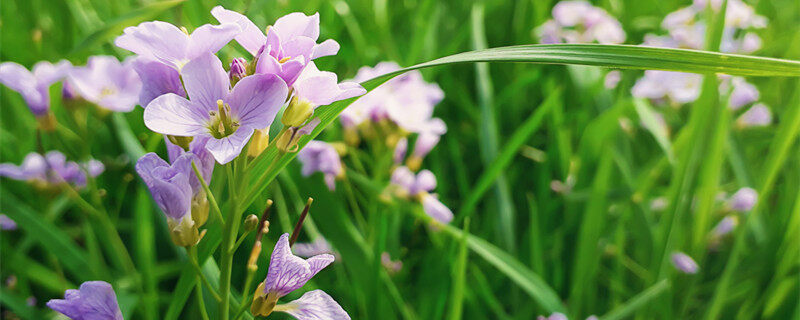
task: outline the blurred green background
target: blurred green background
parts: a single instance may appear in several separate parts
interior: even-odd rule
[[[742,130],[731,124],[715,136],[717,114],[709,114],[707,123],[688,121],[694,109],[713,110],[704,99],[667,115],[677,161],[670,163],[652,135],[641,127],[629,91],[641,72],[625,71],[618,89],[604,90],[601,77],[588,76],[600,69],[522,64],[462,65],[423,70],[426,80],[439,84],[446,96],[435,112],[450,129],[422,166],[437,174],[439,198],[457,214],[453,225],[459,229],[468,215],[470,232],[503,252],[486,254],[487,247],[470,242],[466,256],[457,232],[431,230],[413,218],[411,204],[377,202],[380,191],[349,176],[347,184],[331,194],[318,176],[302,178],[295,163],[270,186],[268,196],[277,203],[265,248],[270,248],[281,232],[289,232],[308,195],[315,198],[311,223],[341,254],[343,259],[318,275],[306,289],[324,288],[356,319],[530,319],[550,312],[532,298],[531,273],[554,290],[577,320],[593,314],[648,319],[703,318],[713,299],[726,319],[800,318],[800,156],[796,134],[800,121],[787,115],[800,107],[796,78],[753,78],[763,101],[773,109],[775,121],[770,127]],[[13,290],[4,284],[0,297],[3,309],[28,320],[54,317],[43,303],[86,280],[102,279],[114,284],[126,319],[198,318],[191,298],[184,309],[170,310],[179,274],[190,272],[183,253],[170,243],[161,214],[132,170],[135,140],[146,150],[165,154],[161,137],[143,127],[141,107],[121,117],[94,114],[77,137],[37,136],[36,123],[19,95],[4,87],[0,91],[0,161],[18,163],[29,151],[59,149],[75,159],[88,153],[107,164],[94,192],[108,209],[140,272],[133,275],[103,259],[107,235],[86,226],[100,223],[87,218],[66,193],[42,192],[22,182],[2,180],[0,210],[25,213],[22,231],[0,233],[3,280],[13,274],[18,282]],[[322,39],[336,39],[342,47],[337,56],[317,60],[320,69],[334,71],[343,79],[354,76],[358,68],[390,60],[405,66],[477,48],[537,43],[533,29],[549,19],[554,0],[490,1],[380,0],[276,1],[201,1],[3,0],[0,4],[0,59],[30,66],[37,61],[67,59],[79,66],[91,55],[106,54],[124,58],[128,53],[112,44],[124,27],[155,19],[191,28],[215,22],[208,11],[217,4],[244,13],[261,27],[290,12],[320,13]],[[751,223],[711,250],[704,245],[693,253],[702,270],[698,275],[661,274],[665,219],[675,217],[669,239],[680,249],[691,252],[697,206],[691,205],[694,196],[712,199],[719,192],[732,193],[746,185],[765,192]],[[755,55],[800,60],[800,2],[794,0],[746,1],[770,21],[767,28],[758,31],[765,45]],[[691,3],[687,1],[592,1],[619,19],[627,33],[627,44],[640,44],[645,33],[658,33],[661,20],[668,13]],[[745,230],[739,254],[725,290],[717,291],[736,237]],[[384,250],[403,262],[403,271],[391,276],[381,269],[379,257]],[[235,259],[234,289],[239,292],[251,240]],[[247,54],[236,45],[229,45],[219,53],[224,62]],[[59,103],[60,88],[53,86],[53,109],[60,120],[70,111]],[[500,173],[482,196],[477,181],[494,169]],[[552,192],[551,182],[574,179],[574,187],[567,193]],[[372,227],[362,230],[351,221],[354,211],[363,212]],[[668,211],[651,211],[649,201],[664,196],[668,197]],[[342,140],[337,124],[320,136],[325,141]],[[718,203],[709,208],[709,228],[722,218]],[[618,124],[621,117],[631,120],[635,128],[628,133]],[[675,143],[681,132],[691,132],[694,140]],[[34,309],[24,304],[28,295],[39,299]],[[512,156],[506,165],[494,161],[505,152]],[[258,279],[266,272],[267,257],[263,257]],[[124,135],[130,126],[134,140]],[[261,212],[256,204],[247,213]]]

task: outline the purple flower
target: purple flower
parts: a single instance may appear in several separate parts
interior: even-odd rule
[[[729,99],[729,107],[734,110],[737,110],[744,106],[754,102],[759,99],[760,94],[757,88],[740,77],[733,77],[730,81],[733,86]]]
[[[142,22],[136,27],[129,27],[124,30],[124,34],[116,38],[115,43],[118,47],[131,51],[141,56],[156,60],[180,71],[187,62],[206,54],[215,53],[242,31],[235,23],[224,23],[220,25],[214,25],[206,24],[197,28],[190,34],[169,23],[158,21]]]
[[[328,105],[336,101],[347,99],[365,94],[367,91],[356,82],[347,82],[338,83],[338,78],[335,73],[324,71],[320,71],[312,61],[299,76],[293,86],[296,96],[311,103],[315,108],[319,106]]]
[[[405,158],[408,148],[408,139],[405,137],[401,138],[400,138],[396,144],[393,154],[393,162],[398,165],[402,163],[404,158]]]
[[[671,102],[679,105],[691,102],[699,97],[702,75],[667,71],[655,70],[647,70],[644,77],[640,78],[631,90],[634,97],[656,100],[660,100],[665,99]]]
[[[14,221],[6,215],[4,214],[0,214],[0,230],[15,230],[17,229],[17,225],[15,221]]]
[[[222,23],[237,23],[243,31],[234,39],[257,59],[256,68],[256,73],[270,73],[277,74],[291,86],[303,70],[312,60],[324,56],[335,55],[341,46],[335,41],[330,39],[318,44],[316,42],[319,36],[319,13],[309,16],[299,12],[291,13],[278,19],[273,26],[267,28],[266,35],[255,24],[242,14],[217,6],[210,11],[214,17]]]
[[[715,237],[722,237],[728,234],[735,229],[738,224],[738,220],[737,216],[733,215],[725,216],[713,229],[711,234]]]
[[[85,186],[87,178],[85,171],[88,172],[91,177],[95,177],[103,172],[105,166],[100,162],[93,159],[81,164],[71,161],[67,161],[65,156],[61,153],[57,151],[50,151],[44,156],[37,153],[29,153],[19,167],[9,163],[0,164],[0,176],[4,176],[16,180],[27,181],[35,183],[40,183],[48,185],[56,185],[62,183],[70,183],[80,187]]]
[[[122,314],[119,308],[114,290],[110,284],[102,281],[89,281],[83,283],[78,290],[70,289],[65,292],[65,299],[53,299],[47,302],[47,306],[52,309],[61,313],[74,320],[123,320]]]
[[[142,87],[142,82],[133,67],[130,59],[121,64],[115,57],[107,56],[91,56],[85,67],[76,67],[69,71],[69,82],[83,98],[104,108],[112,111],[125,112],[131,111],[137,104]]]
[[[735,211],[744,212],[750,211],[755,205],[758,199],[758,195],[757,191],[749,187],[745,187],[740,189],[730,197],[730,198],[727,202],[728,207]]]
[[[428,193],[435,188],[437,183],[436,178],[433,173],[428,170],[423,170],[415,175],[408,167],[402,166],[395,169],[391,177],[391,184],[395,189],[397,194],[402,197],[407,197],[418,200],[422,205],[425,212],[436,220],[441,223],[449,223],[453,218],[452,211],[434,196]]]
[[[21,65],[13,62],[8,62],[0,63],[0,83],[21,94],[33,114],[38,117],[44,116],[48,112],[50,103],[49,88],[52,84],[64,78],[71,65],[68,61],[62,60],[55,64],[45,61],[41,61],[34,65],[31,72]]]
[[[446,224],[450,223],[453,219],[453,215],[452,211],[433,195],[426,193],[422,197],[422,203],[424,212],[436,220],[441,223]]]
[[[671,255],[671,259],[674,267],[678,270],[684,273],[689,274],[695,274],[699,271],[699,267],[695,261],[690,257],[684,253],[680,252],[676,252]]]
[[[298,154],[299,159],[303,165],[301,173],[305,176],[309,176],[315,172],[319,172],[323,173],[326,184],[330,190],[335,190],[335,179],[343,175],[344,171],[338,153],[334,147],[326,142],[318,141],[310,141]]]
[[[612,89],[616,88],[618,84],[621,79],[621,72],[618,70],[612,70],[607,73],[604,79],[604,87],[607,89]]]
[[[152,101],[144,111],[144,124],[153,131],[173,136],[196,137],[205,136],[210,138],[205,146],[219,163],[224,164],[237,157],[249,140],[255,129],[261,129],[269,126],[286,98],[288,91],[286,84],[275,75],[254,75],[243,78],[229,91],[229,80],[220,60],[214,54],[206,53],[187,63],[181,72],[187,92],[192,100],[170,93],[161,96]]]
[[[596,41],[603,44],[618,44],[624,42],[626,35],[620,23],[603,9],[592,6],[588,1],[561,1],[554,6],[552,12],[553,20],[549,20],[536,29],[541,43],[549,44],[556,43],[587,43]]]
[[[323,319],[349,319],[347,313],[329,296],[321,290],[316,290],[305,293],[302,297],[286,304],[276,305],[278,299],[301,287],[318,272],[334,261],[334,256],[330,254],[320,254],[307,259],[300,258],[292,254],[289,243],[289,233],[283,233],[277,243],[271,256],[267,277],[257,288],[251,310],[254,315],[266,316],[275,311],[286,312],[300,320]]]
[[[142,82],[142,87],[139,96],[139,105],[145,108],[151,101],[160,96],[167,93],[172,93],[181,96],[186,95],[183,88],[178,71],[156,60],[145,57],[138,57],[133,60],[132,65]]]
[[[192,178],[191,155],[182,155],[171,165],[159,157],[154,153],[148,153],[138,160],[135,167],[137,172],[147,186],[155,202],[166,215],[173,220],[180,221],[190,212],[192,189],[190,183],[190,176]]]
[[[231,63],[228,75],[232,85],[233,85],[243,78],[247,76],[247,63],[245,59],[240,57],[241,58],[234,58]]]
[[[216,162],[212,154],[205,148],[210,137],[201,136],[193,139],[189,145],[189,150],[187,151],[169,141],[169,139],[165,139],[169,159],[170,163],[175,164],[178,159],[183,155],[189,153],[194,156],[193,159],[195,164],[201,173],[203,180],[208,184],[210,184]],[[203,191],[202,186],[200,183],[193,170],[191,170],[190,184],[195,195]]]
[[[737,123],[742,127],[749,127],[766,126],[772,123],[772,113],[768,107],[762,103],[758,103],[753,106],[737,118]]]

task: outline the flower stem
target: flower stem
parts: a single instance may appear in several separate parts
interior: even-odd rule
[[[226,169],[230,194],[230,213],[229,220],[225,224],[222,235],[221,260],[220,292],[222,300],[220,304],[219,315],[221,320],[227,320],[231,317],[229,313],[230,307],[230,303],[229,298],[231,286],[231,277],[234,248],[238,227],[241,222],[239,208],[237,207],[238,201],[236,195],[235,185],[241,185],[234,182],[236,174],[231,167],[233,165],[227,164]]]
[[[192,160],[192,167],[194,171],[206,194],[208,200],[212,207],[214,212],[221,223],[224,223],[224,219],[221,213],[221,211],[215,198],[213,194],[209,188],[198,168]]]
[[[199,264],[197,255],[197,251],[196,247],[187,247],[187,251],[189,258],[191,264],[201,282],[205,285],[216,301],[222,301],[219,295],[213,288],[208,280],[202,272],[202,270]],[[199,281],[198,284],[199,287]]]

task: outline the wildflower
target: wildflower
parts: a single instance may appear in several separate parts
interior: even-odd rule
[[[329,254],[320,254],[307,259],[300,258],[292,254],[289,243],[289,233],[284,233],[277,242],[271,256],[267,278],[257,287],[251,309],[254,316],[266,316],[275,311],[286,312],[300,320],[313,319],[350,319],[349,315],[328,295],[323,290],[315,290],[307,292],[300,298],[289,303],[278,305],[277,301],[282,297],[301,287],[317,273],[334,261],[334,256]]]
[[[335,179],[344,176],[344,171],[339,156],[335,148],[330,144],[320,141],[310,141],[298,154],[298,159],[303,163],[302,174],[307,177],[315,172],[320,172],[324,174],[325,183],[331,191],[335,190]]]
[[[742,212],[746,212],[752,210],[756,203],[758,199],[758,195],[757,191],[749,187],[745,187],[740,189],[729,198],[727,202],[727,206],[732,210]]]
[[[90,160],[81,164],[71,161],[67,161],[65,156],[61,153],[57,151],[51,151],[43,156],[37,153],[29,153],[25,158],[20,166],[7,163],[0,164],[0,176],[4,176],[15,180],[28,181],[35,184],[47,187],[64,183],[69,183],[79,187],[85,186],[87,179],[85,171],[92,177],[96,177],[104,171],[104,167],[101,162],[94,160]]]
[[[170,93],[160,96],[151,102],[145,110],[144,115],[145,125],[152,130],[163,134],[181,137],[211,137],[205,147],[220,164],[225,164],[238,156],[255,130],[269,126],[280,108],[288,92],[286,84],[275,75],[254,75],[243,78],[229,91],[229,79],[219,59],[211,53],[207,53],[186,64],[182,71],[182,75],[187,92],[192,100]]]
[[[17,225],[15,221],[14,221],[6,215],[4,214],[0,214],[0,230],[15,230],[17,229]]]
[[[713,228],[712,233],[713,237],[719,238],[724,236],[728,234],[735,229],[738,224],[738,217],[734,215],[730,215],[725,217]]]
[[[546,44],[559,43],[588,43],[596,41],[603,44],[618,44],[624,42],[626,35],[620,23],[603,9],[592,6],[588,1],[561,1],[554,6],[552,12],[553,19],[546,22],[536,30],[541,42]]]
[[[309,121],[314,111],[317,107],[330,104],[336,101],[347,99],[364,94],[367,91],[361,87],[358,83],[352,82],[345,82],[339,83],[335,73],[318,70],[315,64],[311,62],[297,79],[293,86],[294,96],[284,113],[282,118],[282,122],[285,126],[294,127],[300,127]]]
[[[185,28],[181,29],[171,24],[160,21],[141,22],[138,26],[125,28],[122,35],[115,39],[115,44],[119,47],[130,51],[142,56],[157,60],[179,71],[190,61],[205,54],[215,53],[242,31],[237,24],[225,23],[218,25],[205,24],[197,28],[190,35]]]
[[[55,64],[45,61],[38,62],[33,66],[32,71],[28,71],[25,67],[13,62],[6,62],[0,63],[0,83],[2,83],[11,89],[20,93],[31,111],[37,118],[44,129],[50,130],[54,129],[55,124],[55,120],[49,112],[50,101],[49,88],[54,83],[59,81],[65,77],[71,65],[68,61],[62,60]]]
[[[319,13],[309,16],[299,12],[291,13],[278,19],[273,26],[267,28],[265,34],[255,24],[242,14],[217,6],[212,9],[211,14],[222,23],[237,23],[242,28],[242,32],[235,37],[236,41],[256,58],[255,73],[276,73],[291,86],[307,65],[317,58],[336,54],[341,46],[334,40],[329,39],[317,44],[319,33]]]
[[[404,137],[398,140],[395,146],[395,148],[393,154],[393,162],[397,165],[401,164],[406,155],[408,148],[408,138]]]
[[[174,144],[165,138],[170,163],[174,164],[183,155],[188,153],[192,155],[194,163],[197,167],[205,183],[210,184],[216,162],[213,156],[205,147],[210,137],[199,137],[192,140],[189,146],[188,151],[179,146]],[[206,193],[193,169],[189,181],[192,191],[192,197],[191,208],[192,218],[198,227],[203,226],[207,219],[209,210],[210,209]]]
[[[730,77],[730,80],[724,81],[720,87],[722,89],[727,89],[731,85],[724,85],[728,83],[732,84],[732,88],[729,99],[729,107],[733,110],[737,110],[744,106],[754,102],[759,99],[760,94],[757,88],[753,85],[745,81],[744,78],[738,77]]]
[[[242,58],[234,58],[231,63],[230,68],[228,74],[231,85],[234,86],[238,81],[247,76],[247,62]]]
[[[65,292],[65,299],[53,299],[47,302],[48,307],[63,314],[68,317],[74,320],[123,320],[122,314],[119,308],[114,290],[110,284],[102,281],[88,281],[81,284],[79,290],[70,289]]]
[[[407,167],[402,166],[395,169],[391,177],[391,186],[395,189],[395,193],[399,196],[414,199],[420,202],[423,206],[424,211],[438,222],[446,224],[453,220],[453,212],[434,196],[428,193],[435,188],[437,183],[436,178],[433,173],[428,170],[422,170],[416,175]]]
[[[612,89],[616,88],[621,79],[621,71],[617,70],[610,70],[606,75],[604,79],[604,87],[607,89]]]
[[[387,252],[383,252],[381,255],[381,263],[384,268],[391,274],[395,274],[399,272],[402,268],[403,264],[402,261],[398,260],[392,260],[390,254]]]
[[[307,243],[296,243],[292,245],[292,250],[297,256],[305,258],[309,258],[317,255],[324,254],[330,254],[334,256],[335,260],[339,260],[341,259],[337,252],[333,249],[328,241],[322,236],[319,236],[311,242]]]
[[[136,57],[132,62],[132,66],[139,76],[142,83],[142,87],[139,96],[139,105],[145,108],[151,101],[160,96],[167,93],[172,93],[181,96],[186,96],[178,71],[156,60],[146,57]]]
[[[109,56],[93,56],[88,59],[87,65],[83,67],[77,67],[70,70],[68,79],[70,83],[83,98],[103,108],[114,111],[123,112],[131,111],[137,104],[142,87],[142,83],[133,67],[131,59],[121,63],[116,58]]]
[[[652,99],[651,100],[669,101],[675,104],[679,105],[694,101],[699,97],[702,80],[702,75],[677,72],[654,70],[647,70],[644,77],[637,80],[632,90],[633,97]]]
[[[741,127],[747,127],[766,126],[772,123],[772,114],[770,110],[767,106],[762,103],[758,103],[753,106],[741,115],[739,117],[736,122]]]
[[[689,274],[695,274],[698,272],[699,268],[696,262],[690,257],[684,253],[680,252],[676,252],[671,255],[672,262],[674,267],[678,270],[684,273]]]
[[[427,154],[437,145],[440,139],[440,134],[437,134],[447,129],[437,131],[429,132],[424,132],[420,134],[415,142],[414,150],[412,154],[409,158],[407,162],[407,166],[412,170],[417,170],[420,168],[422,161]],[[441,126],[445,126],[443,122],[441,122]],[[436,120],[441,120],[439,119],[433,119]]]
[[[192,176],[191,162],[195,156],[191,154],[183,154],[170,165],[154,153],[148,153],[139,159],[135,167],[137,172],[147,186],[153,198],[159,207],[166,216],[172,240],[177,245],[186,247],[195,245],[201,238],[196,221],[194,221],[191,214],[192,200],[192,188],[189,181]]]

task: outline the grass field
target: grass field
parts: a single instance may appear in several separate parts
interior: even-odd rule
[[[56,319],[62,316],[44,304],[87,281],[102,280],[112,284],[124,319],[229,319],[242,307],[244,318],[253,319],[249,307],[254,289],[266,276],[273,247],[282,233],[292,233],[309,196],[314,199],[297,242],[308,242],[325,237],[338,259],[282,302],[290,301],[313,289],[323,289],[354,319],[530,319],[562,312],[572,319],[725,319],[800,319],[800,47],[800,2],[796,0],[743,0],[768,22],[763,28],[752,28],[762,45],[748,55],[782,60],[748,58],[678,50],[591,46],[526,47],[457,58],[419,69],[425,81],[439,85],[444,96],[433,112],[448,128],[420,166],[435,174],[437,199],[454,213],[452,222],[438,223],[419,202],[428,195],[405,198],[392,193],[393,151],[400,131],[386,120],[358,129],[358,145],[336,116],[353,98],[314,111],[323,122],[312,134],[340,148],[343,171],[330,191],[322,174],[302,175],[300,162],[271,144],[259,157],[216,166],[209,187],[221,209],[221,222],[212,208],[204,239],[190,250],[173,244],[164,215],[134,167],[145,152],[168,155],[163,136],[148,129],[143,120],[144,108],[115,113],[62,95],[62,83],[50,87],[50,109],[59,124],[51,131],[42,130],[22,96],[5,85],[0,92],[0,162],[20,164],[28,153],[58,150],[74,161],[100,160],[106,170],[81,188],[62,183],[44,184],[0,178],[0,212],[16,222],[16,230],[0,230],[0,306],[3,319]],[[14,61],[29,68],[38,61],[67,60],[79,67],[92,55],[132,56],[113,42],[127,27],[157,19],[193,30],[206,23],[218,24],[209,11],[218,5],[244,14],[262,29],[290,12],[319,13],[320,40],[335,39],[342,46],[337,55],[314,60],[319,69],[335,72],[341,80],[355,78],[360,68],[391,60],[404,67],[467,51],[540,43],[540,27],[554,17],[552,0],[481,1],[387,0],[230,1],[184,0],[5,0],[0,3],[0,62]],[[619,21],[625,33],[624,45],[642,45],[648,34],[667,35],[661,21],[670,13],[692,4],[688,1],[591,0]],[[683,102],[671,96],[648,99],[631,94],[646,69],[697,72],[694,98]],[[248,258],[257,236],[238,222],[250,214],[261,215],[268,199],[274,201],[256,272],[247,274]],[[716,52],[725,47],[724,28],[731,20],[708,6],[696,18],[706,26],[699,49]],[[746,106],[734,110],[731,80],[711,72],[741,74],[760,94]],[[233,40],[217,54],[227,70],[232,58],[252,56]],[[772,113],[766,123],[753,124],[742,114],[760,102]],[[686,253],[699,267],[695,274],[675,265],[673,253]],[[606,74],[620,69],[619,84],[606,86]],[[274,143],[283,131],[277,119],[269,131]],[[742,199],[741,188],[753,188],[758,199]],[[672,79],[656,81],[655,89],[673,87]],[[387,78],[362,83],[369,91]],[[722,221],[733,226],[729,233],[717,229]],[[224,250],[242,236],[238,250]],[[198,258],[201,278],[190,262]],[[292,318],[284,314],[270,314],[269,319]]]

